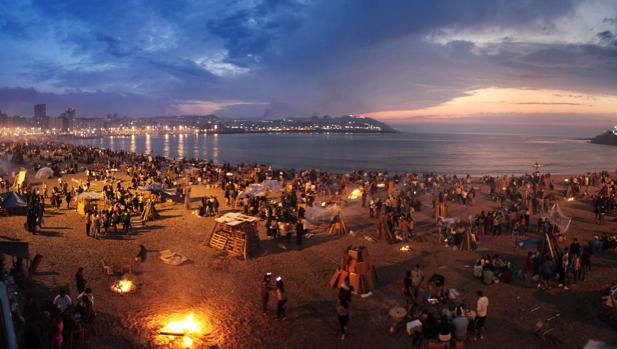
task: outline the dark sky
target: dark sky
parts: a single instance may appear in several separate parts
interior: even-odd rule
[[[450,118],[471,120],[477,116],[499,115],[500,120],[536,120],[527,116],[536,115],[546,123],[571,124],[577,115],[605,125],[613,123],[617,112],[617,0],[582,1],[558,0],[431,0],[423,1],[399,0],[192,1],[174,0],[38,1],[0,0],[0,111],[32,116],[34,103],[47,103],[49,115],[56,115],[69,106],[77,107],[79,116],[97,116],[112,113],[141,117],[166,114],[213,113],[228,117],[268,117],[318,115],[364,114],[397,123],[447,123]]]

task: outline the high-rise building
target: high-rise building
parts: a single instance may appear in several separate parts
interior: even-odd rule
[[[74,129],[76,125],[76,109],[74,108],[70,107],[65,111],[67,129],[63,130],[66,131],[70,131]]]
[[[49,126],[49,122],[48,118],[46,114],[46,104],[36,104],[34,107],[34,123],[35,127],[39,127],[43,129],[47,129]]]

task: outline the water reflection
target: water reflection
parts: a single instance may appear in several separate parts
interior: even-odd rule
[[[214,134],[213,141],[212,156],[212,160],[216,163],[218,163],[219,155],[219,134]]]
[[[134,134],[132,136],[131,134],[130,146],[130,150],[131,152],[136,153],[137,152],[136,137]]]
[[[116,150],[114,140],[114,136],[110,136],[109,139],[109,148],[113,150]]]
[[[150,134],[146,134],[145,143],[145,153],[148,154],[152,154],[152,151],[151,138]]]
[[[165,134],[164,136],[163,147],[163,153],[162,155],[167,158],[169,158],[170,154],[170,149],[169,134]]]
[[[185,152],[184,145],[184,136],[183,134],[179,134],[178,137],[178,144],[177,148],[178,152],[178,158],[180,158],[184,157],[184,150]]]
[[[200,138],[198,133],[195,133],[193,136],[194,140],[193,145],[193,156],[196,160],[197,159],[200,157]]]

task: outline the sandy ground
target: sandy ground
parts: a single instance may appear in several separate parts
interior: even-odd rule
[[[533,334],[534,324],[559,312],[562,316],[550,322],[554,336],[562,341],[561,348],[582,348],[588,339],[617,342],[617,333],[597,317],[600,291],[617,279],[617,255],[606,253],[592,257],[593,269],[585,281],[567,291],[555,288],[548,291],[525,287],[522,281],[486,286],[472,276],[470,266],[478,257],[478,252],[456,251],[438,244],[431,232],[430,206],[415,215],[420,233],[427,241],[412,244],[413,252],[399,252],[400,244],[370,243],[359,234],[376,235],[374,224],[357,202],[344,209],[344,219],[357,236],[332,237],[321,234],[305,240],[301,250],[293,243],[286,251],[270,240],[262,241],[262,255],[249,261],[241,261],[206,246],[205,241],[213,227],[214,219],[197,217],[179,205],[159,208],[161,218],[142,227],[130,236],[114,235],[98,240],[85,236],[84,219],[73,210],[47,209],[43,234],[34,236],[24,230],[25,216],[2,217],[0,237],[30,242],[30,253],[45,256],[34,281],[50,294],[58,287],[68,286],[72,297],[76,296],[74,274],[79,266],[85,267],[87,280],[95,295],[98,314],[95,333],[87,333],[86,348],[147,348],[163,346],[161,336],[156,335],[167,316],[192,312],[205,321],[204,327],[209,333],[198,339],[198,347],[217,345],[222,348],[400,348],[411,346],[411,341],[402,330],[390,335],[388,309],[405,303],[399,291],[405,270],[419,262],[428,278],[434,271],[444,274],[448,286],[459,290],[467,304],[475,305],[475,291],[481,288],[490,299],[487,337],[481,342],[467,341],[468,348],[537,348],[547,345]],[[352,302],[349,334],[345,342],[339,339],[335,310],[336,290],[328,288],[327,283],[343,250],[350,244],[367,245],[376,267],[379,279],[374,295],[365,299],[355,296]],[[118,263],[121,257],[134,257],[141,243],[150,250],[172,249],[189,257],[191,262],[178,267],[170,266],[159,261],[157,252],[150,252],[145,263],[136,265],[134,277],[138,284],[138,291],[122,296],[109,291],[109,285],[118,278],[101,274],[101,259]],[[263,317],[260,310],[259,285],[261,277],[266,270],[285,277],[289,300],[287,307],[288,319],[282,322]],[[584,241],[592,238],[593,232],[616,231],[615,217],[610,217],[604,226],[595,226],[590,201],[560,202],[566,214],[575,217],[569,236]],[[496,237],[481,237],[481,247],[491,253],[498,253],[512,262],[517,269],[523,267],[526,251],[515,251],[510,235]],[[450,204],[452,216],[464,217],[496,205],[487,199],[487,188],[482,186],[482,192],[473,207]],[[193,190],[193,206],[198,207],[197,198],[204,195],[221,195],[221,191],[195,186]],[[541,310],[528,312],[538,305]],[[271,314],[275,304],[271,298]],[[431,205],[428,196],[424,205]]]

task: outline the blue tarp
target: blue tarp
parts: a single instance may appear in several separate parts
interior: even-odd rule
[[[27,206],[27,201],[26,197],[19,194],[15,192],[8,192],[0,194],[0,208],[9,210],[14,209],[25,209]]]

